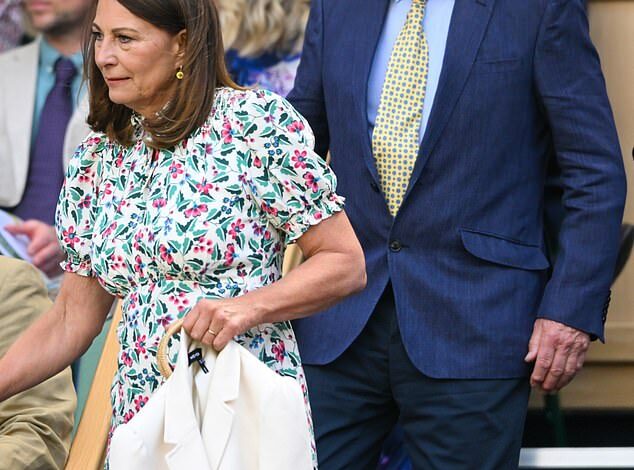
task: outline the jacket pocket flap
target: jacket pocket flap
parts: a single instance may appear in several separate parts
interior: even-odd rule
[[[484,260],[506,266],[530,270],[541,270],[546,269],[551,265],[541,248],[537,246],[524,244],[491,234],[465,229],[460,229],[461,237],[464,248],[473,255]]]

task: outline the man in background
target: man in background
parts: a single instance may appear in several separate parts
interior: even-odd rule
[[[552,392],[566,386],[582,366],[591,336],[602,339],[615,263],[625,196],[623,161],[598,57],[590,40],[584,0],[313,0],[298,74],[289,101],[310,121],[319,154],[331,153],[331,165],[338,178],[337,192],[346,198],[346,211],[366,254],[367,288],[324,312],[293,323],[310,392],[320,470],[375,468],[382,442],[398,419],[414,468],[500,470],[517,468],[530,385]],[[548,159],[555,158],[561,171],[563,215],[556,259],[549,259],[544,244],[544,192]]]
[[[28,250],[34,265],[51,277],[61,273],[58,265],[63,256],[53,229],[55,208],[65,173],[66,163],[76,147],[89,132],[85,119],[88,105],[80,98],[83,94],[80,89],[82,72],[81,42],[85,18],[91,4],[91,0],[25,0],[23,4],[28,21],[39,35],[32,43],[12,50],[0,55],[0,130],[0,207],[22,219],[23,223],[5,227],[11,234],[27,236],[29,241]]]
[[[0,403],[0,470],[42,470],[63,469],[68,454],[73,426],[73,414],[76,404],[70,369],[67,368],[47,381]],[[35,269],[23,261],[0,256],[0,356],[2,356],[19,335],[23,331],[41,314],[49,308],[51,304],[41,278]],[[37,345],[33,345],[32,354],[38,355]]]

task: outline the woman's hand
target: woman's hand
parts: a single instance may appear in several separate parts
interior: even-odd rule
[[[219,299],[215,300],[205,299],[200,300],[185,317],[183,327],[191,338],[211,347],[218,351],[222,350],[232,338],[259,324],[257,309],[254,305],[240,301],[240,297],[232,299]]]

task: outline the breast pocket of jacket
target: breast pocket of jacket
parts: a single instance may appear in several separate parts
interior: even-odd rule
[[[524,243],[494,234],[466,228],[461,228],[460,232],[462,243],[466,251],[477,258],[499,265],[533,271],[538,271],[547,269],[550,265],[549,261],[544,252],[540,246]]]

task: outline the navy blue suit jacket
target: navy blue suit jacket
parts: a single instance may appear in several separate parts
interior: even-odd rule
[[[346,210],[365,252],[368,280],[366,289],[328,310],[293,323],[305,364],[326,364],[339,356],[362,330],[388,282],[392,283],[403,341],[413,364],[427,375],[440,378],[491,378],[520,377],[529,371],[523,360],[535,319],[541,317],[558,321],[602,338],[625,195],[625,178],[619,144],[598,57],[589,37],[584,0],[456,0],[439,85],[407,193],[396,219],[391,217],[381,193],[368,131],[366,104],[368,78],[389,0],[313,0],[301,65],[289,100],[308,120],[315,133],[318,152],[323,155],[330,149],[333,168],[339,180],[338,192],[347,198]],[[552,268],[544,247],[544,187],[548,158],[556,158],[562,174],[564,217],[559,234],[559,253]]]

